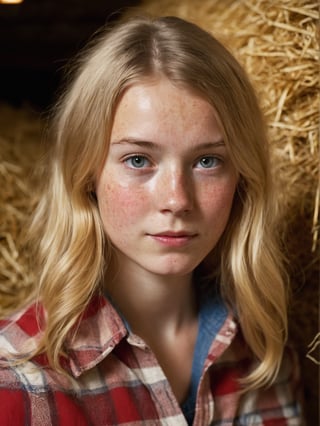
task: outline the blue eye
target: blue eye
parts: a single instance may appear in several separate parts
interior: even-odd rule
[[[125,160],[125,162],[129,167],[134,168],[142,168],[150,165],[150,164],[149,160],[145,157],[141,155],[133,155]]]
[[[197,167],[208,169],[216,167],[219,165],[220,161],[217,157],[213,156],[204,156],[206,157],[202,157],[197,163]]]

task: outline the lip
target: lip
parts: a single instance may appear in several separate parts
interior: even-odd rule
[[[197,234],[184,231],[175,232],[173,231],[165,231],[160,233],[154,234],[148,234],[150,237],[159,243],[166,246],[171,247],[181,247],[185,246],[191,242],[197,235]]]
[[[169,231],[165,231],[155,234],[151,234],[154,236],[160,236],[177,237],[191,237],[196,235],[196,234],[191,232],[182,230],[180,231],[173,231],[167,230]]]

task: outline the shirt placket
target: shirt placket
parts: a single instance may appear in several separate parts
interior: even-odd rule
[[[140,337],[130,333],[127,339],[128,342],[134,349],[140,368],[135,371],[137,377],[148,390],[156,407],[159,418],[158,422],[154,422],[155,425],[176,426],[188,426],[179,404],[166,377],[153,352],[150,348]]]

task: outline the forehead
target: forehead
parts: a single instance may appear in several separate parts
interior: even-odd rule
[[[126,129],[142,127],[144,130],[151,126],[154,129],[161,129],[168,128],[175,132],[179,130],[183,131],[186,126],[189,132],[202,130],[215,131],[221,128],[220,120],[215,109],[208,101],[205,97],[185,85],[180,85],[174,84],[166,78],[150,78],[135,83],[128,87],[122,95],[115,112],[113,126],[113,132]]]
[[[148,94],[150,97],[154,94],[159,95],[163,98],[167,98],[167,104],[163,105],[167,108],[170,107],[171,101],[175,99],[178,95],[184,98],[188,98],[188,103],[192,99],[192,104],[202,104],[214,108],[209,99],[210,98],[196,88],[183,81],[173,81],[161,74],[158,75],[142,77],[133,81],[122,93],[117,104],[116,108],[125,101],[138,95],[142,95],[146,96]]]

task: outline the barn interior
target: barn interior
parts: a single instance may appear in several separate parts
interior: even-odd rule
[[[23,241],[24,225],[34,206],[34,188],[37,184],[35,168],[44,150],[47,124],[64,81],[65,71],[70,61],[86,44],[100,28],[124,16],[141,12],[153,15],[176,15],[194,22],[212,32],[228,46],[248,72],[257,91],[267,120],[273,159],[273,172],[279,187],[279,195],[283,212],[283,239],[288,260],[288,270],[292,294],[290,308],[290,339],[297,351],[300,360],[308,426],[319,425],[319,365],[320,361],[319,292],[320,269],[319,248],[319,209],[320,203],[319,158],[319,9],[317,3],[310,0],[281,0],[277,2],[269,0],[118,0],[68,0],[61,2],[50,0],[0,0],[0,261],[0,316],[5,316],[21,302],[34,284],[30,261]]]

